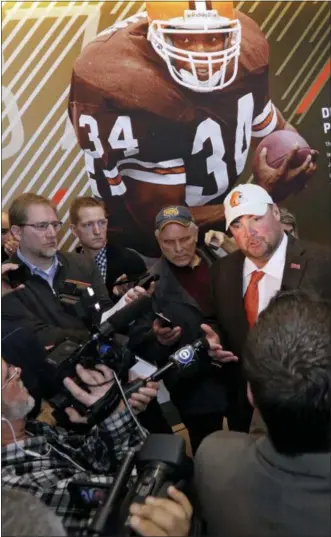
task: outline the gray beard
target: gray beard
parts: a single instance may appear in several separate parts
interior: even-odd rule
[[[18,404],[11,406],[6,406],[4,410],[4,414],[6,418],[10,421],[16,421],[25,418],[29,412],[34,408],[35,402],[34,398],[30,394],[27,400]]]

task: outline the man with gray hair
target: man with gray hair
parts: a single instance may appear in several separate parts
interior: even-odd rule
[[[169,206],[162,209],[155,218],[155,235],[163,255],[150,270],[160,276],[156,286],[154,297],[154,310],[170,319],[172,326],[164,326],[161,319],[155,319],[155,315],[148,315],[134,325],[130,340],[133,350],[146,359],[162,367],[167,360],[169,355],[186,344],[190,344],[204,335],[212,346],[216,336],[208,324],[214,321],[212,298],[209,293],[210,279],[209,270],[211,263],[202,250],[197,248],[198,228],[189,209],[183,206]],[[172,400],[189,432],[193,452],[195,452],[202,439],[213,431],[221,429],[227,401],[225,377],[226,371],[220,369],[218,361],[211,364],[207,363],[201,374],[188,379],[166,378],[165,382]],[[215,358],[223,363],[238,360],[231,352],[226,352],[218,345]]]

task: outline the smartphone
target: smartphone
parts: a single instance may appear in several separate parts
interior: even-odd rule
[[[144,273],[143,275],[139,276],[133,276],[122,280],[116,281],[115,280],[114,287],[115,285],[118,286],[128,284],[130,283],[137,284],[138,280],[143,278],[147,276],[149,274]]]
[[[141,287],[147,290],[152,282],[156,281],[159,279],[159,275],[153,274],[148,274],[144,276],[137,281],[136,285]]]
[[[156,318],[159,320],[162,327],[163,328],[174,328],[174,326],[170,319],[166,317],[161,313],[155,313]]]
[[[11,270],[6,273],[3,277],[4,280],[13,288],[15,288],[24,283],[28,279],[30,272],[28,268],[25,264],[20,264],[18,268],[15,270]]]

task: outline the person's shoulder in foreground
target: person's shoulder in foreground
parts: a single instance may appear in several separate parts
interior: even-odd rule
[[[256,439],[249,434],[230,431],[218,431],[205,438],[199,448],[195,457],[195,482],[204,518],[207,524],[207,535],[234,537],[258,537],[286,535],[288,537],[328,537],[331,531],[331,488],[330,481],[331,453],[322,453],[316,458],[314,454],[304,455],[293,459],[277,452],[268,436]],[[309,498],[309,516],[303,514],[305,502]],[[301,494],[300,489],[306,489],[306,494]],[[286,510],[289,514],[287,521]]]
[[[331,379],[330,375],[331,323],[331,303],[312,292],[296,289],[288,291],[279,292],[262,313],[248,335],[243,356],[243,365],[247,381],[247,395],[250,402],[260,413],[266,425],[266,434],[257,440],[245,434],[223,432],[211,435],[202,444],[197,454],[195,467],[197,491],[208,527],[208,534],[247,537],[257,537],[285,535],[289,537],[325,537],[331,534],[331,484],[330,479],[331,457]]]

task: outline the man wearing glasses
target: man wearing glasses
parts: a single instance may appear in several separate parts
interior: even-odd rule
[[[73,202],[70,208],[70,213],[71,231],[80,240],[80,246],[85,256],[96,263],[110,295],[113,299],[117,296],[122,296],[128,289],[129,284],[118,285],[114,287],[115,282],[119,277],[130,279],[140,276],[146,272],[146,266],[140,255],[131,250],[111,243],[111,237],[108,237],[108,221],[105,206],[103,202],[92,197],[78,197]]]
[[[11,257],[10,262],[18,264],[23,264],[28,268],[27,279],[24,284],[24,288],[3,297],[2,304],[2,318],[15,322],[26,327],[37,335],[39,340],[44,347],[49,347],[68,338],[75,341],[83,341],[89,336],[84,324],[73,307],[60,301],[59,295],[61,286],[65,280],[72,280],[85,283],[92,287],[102,309],[106,310],[113,306],[97,266],[84,257],[74,253],[64,253],[57,251],[58,245],[58,234],[62,224],[59,220],[55,207],[52,202],[41,196],[31,193],[26,193],[15,199],[9,210],[9,218],[11,233],[19,243],[18,251]]]
[[[140,413],[157,396],[158,383],[150,383],[131,396],[129,403],[133,413],[132,416],[122,400],[116,409],[98,426],[93,427],[85,435],[71,431],[67,431],[60,427],[52,427],[45,423],[33,420],[27,416],[35,403],[22,381],[20,368],[12,366],[1,360],[1,420],[2,464],[1,473],[3,490],[23,490],[36,496],[59,517],[68,535],[85,535],[94,517],[95,507],[86,506],[80,507],[70,491],[70,485],[82,481],[90,483],[90,487],[97,489],[100,484],[109,488],[100,490],[108,493],[111,489],[119,463],[129,449],[139,449],[143,441],[143,430],[139,431],[134,415]],[[143,505],[131,504],[130,509],[130,518],[128,522],[133,530],[141,535],[187,536],[189,531],[192,508],[185,495],[173,487],[169,488],[169,498],[160,498]],[[107,367],[101,364],[97,369],[89,370],[77,365],[77,376],[89,387],[89,391],[83,389],[71,379],[65,378],[64,384],[74,398],[89,407],[103,397],[113,382],[113,372]],[[82,423],[83,419],[74,408],[68,407],[66,411],[72,423]]]

